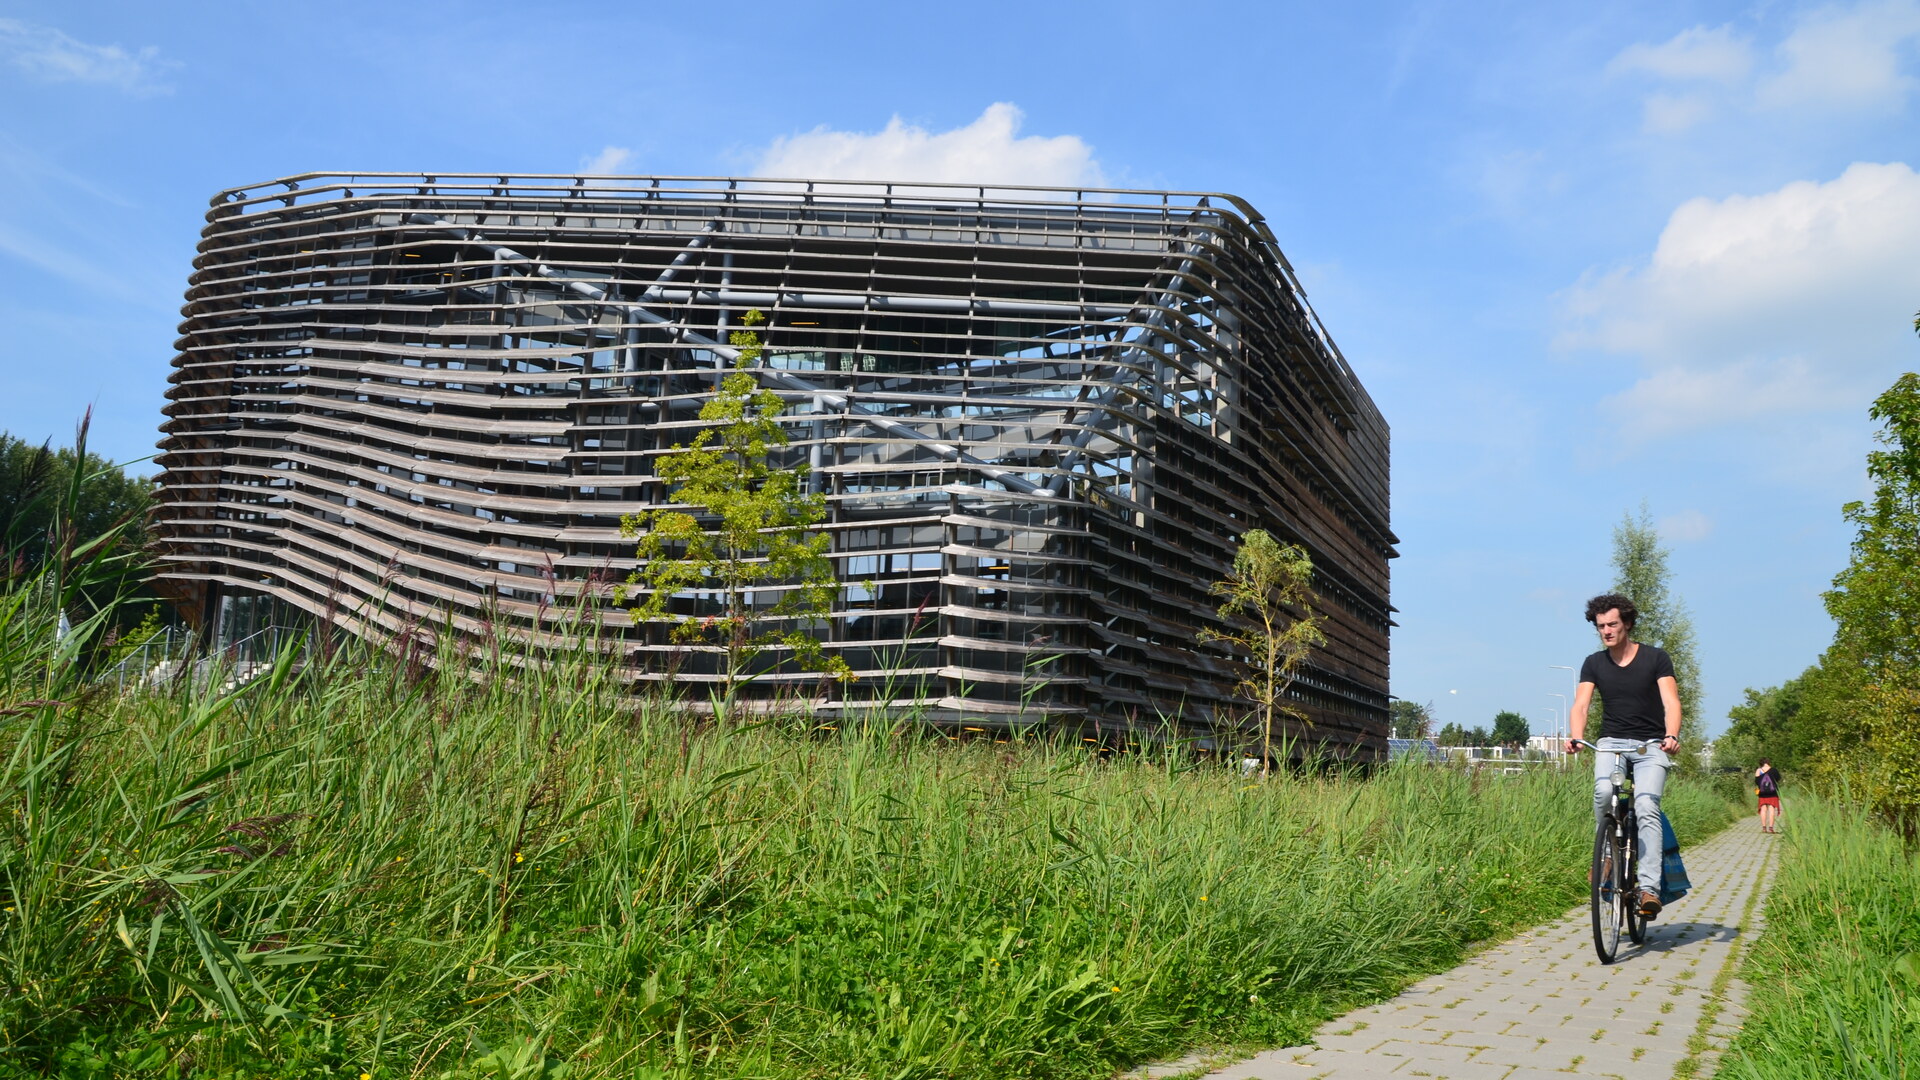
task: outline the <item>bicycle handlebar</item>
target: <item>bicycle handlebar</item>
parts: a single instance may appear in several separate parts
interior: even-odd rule
[[[1642,741],[1636,747],[1628,749],[1605,750],[1592,743],[1582,739],[1572,739],[1566,740],[1577,747],[1584,747],[1597,753],[1646,753],[1649,747],[1656,747],[1667,738],[1672,736],[1665,736],[1660,739]]]

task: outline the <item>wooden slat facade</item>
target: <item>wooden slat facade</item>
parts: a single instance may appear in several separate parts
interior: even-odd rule
[[[863,678],[829,692],[835,709],[880,691],[917,698],[932,721],[992,728],[1046,717],[1109,737],[1167,722],[1216,741],[1236,724],[1232,659],[1195,638],[1215,617],[1206,585],[1226,573],[1241,532],[1260,526],[1311,551],[1329,638],[1295,688],[1309,742],[1365,759],[1385,753],[1389,625],[1388,427],[1312,311],[1264,221],[1244,201],[1220,194],[687,178],[310,174],[224,192],[214,199],[189,288],[161,446],[163,471],[154,522],[169,586],[191,611],[210,615],[223,597],[262,595],[357,632],[390,635],[420,624],[544,633],[552,613],[636,566],[619,517],[663,505],[654,460],[698,429],[697,413],[736,354],[724,342],[750,308],[766,313],[764,382],[787,399],[792,461],[806,460],[827,503],[844,598],[821,633]],[[638,681],[718,679],[716,660],[611,612]]]

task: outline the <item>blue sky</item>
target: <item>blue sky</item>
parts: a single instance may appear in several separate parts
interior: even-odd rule
[[[1395,690],[1469,726],[1511,707],[1544,728],[1572,664],[1593,647],[1579,605],[1607,584],[1610,528],[1644,501],[1673,548],[1674,584],[1696,617],[1711,730],[1745,687],[1775,684],[1812,662],[1831,634],[1818,595],[1847,556],[1840,504],[1865,493],[1866,406],[1899,372],[1920,367],[1920,183],[1913,98],[1920,72],[1920,0],[1838,5],[1753,4],[884,4],[0,4],[0,428],[32,438],[65,438],[83,408],[96,407],[96,446],[122,459],[150,454],[186,276],[209,197],[222,188],[308,170],[763,173],[1081,183],[1232,191],[1264,211],[1333,334],[1394,427]]]

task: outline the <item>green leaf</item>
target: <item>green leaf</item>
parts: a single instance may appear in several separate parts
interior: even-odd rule
[[[1920,952],[1907,952],[1896,958],[1892,966],[1893,972],[1898,976],[1914,986],[1920,989]]]

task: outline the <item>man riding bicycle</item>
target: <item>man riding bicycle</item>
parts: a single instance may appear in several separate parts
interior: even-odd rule
[[[1567,754],[1579,752],[1591,700],[1597,689],[1603,704],[1602,735],[1596,745],[1594,808],[1597,822],[1604,821],[1612,794],[1612,757],[1622,757],[1632,773],[1639,850],[1647,855],[1638,860],[1639,910],[1649,919],[1659,913],[1662,836],[1660,808],[1667,772],[1679,747],[1681,708],[1672,661],[1664,650],[1633,641],[1631,635],[1638,614],[1631,598],[1607,593],[1589,600],[1585,617],[1596,629],[1605,648],[1585,658],[1571,709]],[[1642,749],[1643,744],[1659,739],[1659,746]]]

